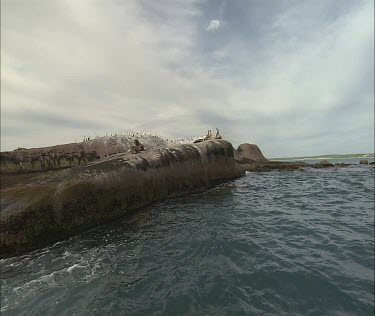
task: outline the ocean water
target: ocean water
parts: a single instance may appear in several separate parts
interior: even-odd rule
[[[21,256],[1,260],[1,315],[374,315],[374,169],[369,166],[353,166],[348,168],[312,169],[289,172],[278,171],[251,173],[237,180],[220,185],[206,192],[166,201],[141,210],[121,220],[75,236],[67,240]]]
[[[329,157],[309,158],[311,157],[301,158],[284,158],[286,159],[278,158],[274,160],[279,161],[303,161],[307,163],[318,163],[322,161],[323,160],[327,160],[331,163],[333,164],[337,163],[356,164],[360,164],[358,163],[362,160],[367,160],[369,163],[374,162],[375,157],[340,157],[333,155]]]

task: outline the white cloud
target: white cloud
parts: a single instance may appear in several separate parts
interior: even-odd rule
[[[220,20],[218,20],[214,19],[216,20],[211,20],[209,24],[206,29],[208,31],[214,31],[220,28],[221,24]]]
[[[280,13],[271,29],[262,28],[262,44],[241,26],[223,38],[225,31],[214,35],[203,31],[200,26],[206,20],[199,1],[164,2],[131,0],[118,2],[50,0],[30,1],[22,0],[2,2],[1,53],[1,144],[2,150],[49,145],[70,142],[83,136],[107,133],[124,129],[156,131],[167,137],[200,136],[205,130],[218,127],[225,138],[236,144],[243,142],[256,142],[269,156],[325,153],[330,151],[345,152],[368,147],[373,141],[373,135],[363,136],[373,132],[373,91],[363,90],[366,83],[373,86],[373,1],[364,2],[337,19],[320,24],[320,10],[312,15],[308,4],[293,6],[293,10]],[[214,31],[221,27],[221,20],[212,20],[206,31]],[[338,139],[353,140],[341,144]],[[325,135],[313,138],[317,133]]]
[[[211,96],[204,94],[217,84],[207,76],[191,60],[196,31],[191,26],[196,14],[189,4],[180,3],[170,7],[177,20],[169,19],[161,24],[149,18],[136,1],[113,2],[108,6],[99,1],[81,2],[76,6],[74,1],[38,2],[38,10],[29,10],[27,0],[21,5],[8,1],[2,9],[2,62],[1,81],[2,89],[1,142],[2,150],[12,149],[18,146],[33,147],[71,141],[83,135],[108,132],[121,129],[134,129],[142,128],[166,131],[166,136],[172,134],[167,122],[175,119],[176,109],[188,109],[190,118],[203,103],[210,109]],[[72,122],[83,121],[74,129],[55,125],[56,118],[71,118]],[[87,121],[100,123],[96,129],[87,126]],[[192,136],[196,133],[193,127],[188,131]],[[198,125],[195,130],[204,129]],[[164,120],[159,120],[162,112]],[[188,76],[184,68],[188,69]]]

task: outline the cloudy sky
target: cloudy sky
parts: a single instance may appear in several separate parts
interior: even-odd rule
[[[122,130],[157,132],[166,137],[200,136],[208,129],[219,128],[223,137],[236,145],[246,142],[258,144],[267,157],[310,155],[329,153],[374,152],[374,0],[314,0],[309,1],[291,0],[230,0],[181,0],[177,1],[157,0],[60,0],[1,0],[1,150],[11,150],[17,147],[35,147],[78,141],[86,135],[92,137]]]

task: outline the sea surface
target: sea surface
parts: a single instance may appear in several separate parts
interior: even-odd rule
[[[1,315],[8,315],[374,315],[374,167],[357,165],[346,168],[310,169],[289,172],[281,171],[250,173],[240,179],[220,185],[206,192],[165,201],[139,211],[118,221],[75,236],[67,240],[21,256],[1,260]]]

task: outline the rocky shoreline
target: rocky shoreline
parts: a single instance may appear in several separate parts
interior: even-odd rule
[[[146,146],[146,150],[134,154],[127,152],[132,142],[116,142],[122,146],[114,146],[114,142],[100,143],[70,144],[31,150],[22,149],[12,152],[0,153],[1,173],[1,211],[0,256],[11,255],[29,250],[61,240],[79,232],[102,224],[122,216],[131,211],[164,199],[202,191],[220,183],[240,177],[247,171],[252,172],[280,170],[290,171],[308,167],[319,168],[347,167],[346,164],[330,164],[327,160],[316,164],[308,164],[304,162],[280,162],[267,160],[255,144],[242,144],[236,149],[226,140],[211,139],[197,143],[170,145],[166,144],[153,146],[156,142],[149,142]],[[81,157],[75,160],[66,157]]]
[[[18,182],[2,185],[1,192],[1,214],[0,255],[11,254],[37,247],[60,240],[83,230],[100,225],[125,214],[130,211],[164,199],[204,190],[216,184],[240,177],[244,173],[234,159],[232,144],[223,140],[210,140],[202,143],[148,150],[135,155],[126,152],[114,154],[108,157],[68,169],[50,170]],[[14,173],[6,177],[21,177],[20,173]]]

